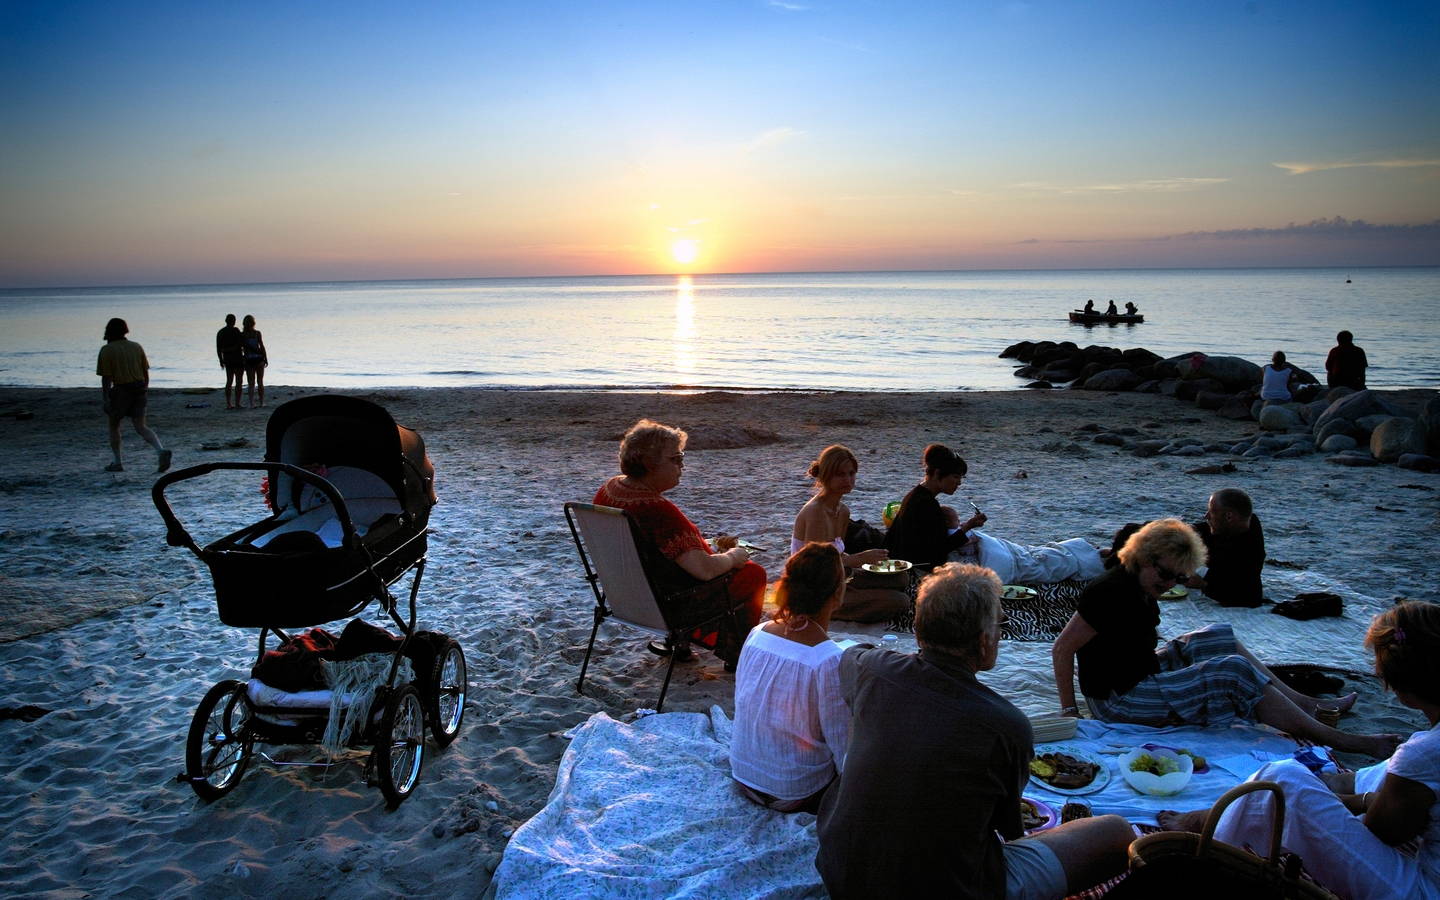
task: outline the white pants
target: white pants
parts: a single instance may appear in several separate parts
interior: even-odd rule
[[[980,564],[993,570],[1003,583],[1032,584],[1049,584],[1071,579],[1090,580],[1104,573],[1103,561],[1096,548],[1084,540],[1077,538],[1040,545],[1023,545],[987,534],[977,529],[970,533],[979,540],[974,552]]]
[[[1278,782],[1285,794],[1285,818],[1281,841],[1283,848],[1300,855],[1307,871],[1331,891],[1350,900],[1405,898],[1409,900],[1435,900],[1440,897],[1440,888],[1425,878],[1416,860],[1380,840],[1305,766],[1291,759],[1264,765],[1250,780]],[[1238,799],[1225,812],[1217,828],[1215,838],[1235,846],[1249,846],[1259,854],[1268,853],[1272,815],[1271,793],[1255,792]]]

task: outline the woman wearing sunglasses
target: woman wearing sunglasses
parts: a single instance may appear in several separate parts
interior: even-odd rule
[[[1093,713],[1102,720],[1151,725],[1218,725],[1257,720],[1295,736],[1343,750],[1384,758],[1394,751],[1399,735],[1356,735],[1327,727],[1314,717],[1319,708],[1347,710],[1355,703],[1356,694],[1325,702],[1290,689],[1239,642],[1228,624],[1211,624],[1158,646],[1159,595],[1187,578],[1205,559],[1205,548],[1197,532],[1175,518],[1148,523],[1133,534],[1118,552],[1120,564],[1092,583],[1081,596],[1077,609],[1051,649],[1062,715],[1079,716],[1073,683],[1078,658],[1080,686]]]

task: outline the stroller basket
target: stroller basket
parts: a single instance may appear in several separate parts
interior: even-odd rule
[[[153,498],[167,525],[167,543],[187,547],[209,567],[215,589],[219,619],[229,626],[286,628],[317,624],[349,616],[386,594],[386,589],[426,555],[428,517],[434,501],[433,474],[418,433],[396,425],[385,409],[354,397],[318,396],[297,399],[279,407],[268,422],[265,463],[218,462],[182,469],[161,477],[152,489]],[[266,498],[274,514],[200,548],[171,509],[164,492],[174,483],[222,470],[258,470],[267,474]]]

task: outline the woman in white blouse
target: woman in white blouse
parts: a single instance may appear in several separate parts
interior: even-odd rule
[[[772,621],[755,626],[741,650],[736,679],[735,719],[731,745],[731,774],[749,799],[779,812],[817,811],[821,794],[843,767],[851,714],[841,695],[837,673],[841,650],[826,634],[830,618],[845,596],[846,576],[840,553],[833,544],[811,542],[790,557],[774,594],[779,608]]]

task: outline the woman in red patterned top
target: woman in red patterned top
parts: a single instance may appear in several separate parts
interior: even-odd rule
[[[609,479],[596,493],[593,503],[627,510],[649,545],[640,548],[649,573],[662,590],[682,590],[739,569],[723,590],[710,597],[703,593],[694,601],[713,606],[716,613],[744,604],[737,612],[738,623],[727,618],[721,620],[717,631],[691,636],[712,649],[732,671],[745,637],[760,619],[767,576],[762,567],[750,561],[748,552],[738,546],[716,553],[693,523],[662,494],[678,485],[683,473],[686,432],[643,418],[624,435],[619,452],[621,475]],[[671,650],[652,642],[652,651],[666,653]],[[681,648],[682,659],[689,649]]]

